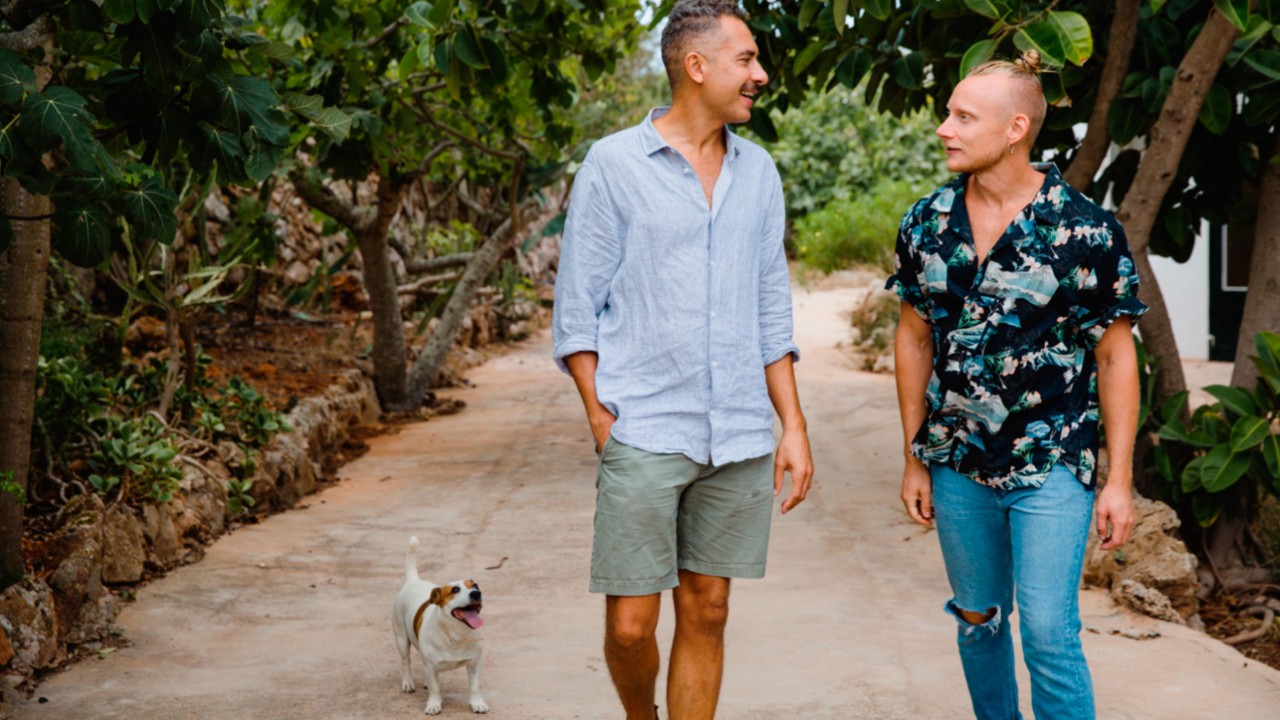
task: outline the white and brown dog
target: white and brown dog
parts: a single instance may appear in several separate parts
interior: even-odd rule
[[[480,677],[482,662],[482,620],[480,616],[482,595],[478,585],[472,580],[457,581],[439,586],[423,580],[418,575],[416,553],[419,542],[416,536],[411,537],[405,563],[405,580],[397,596],[392,613],[393,637],[403,661],[402,690],[414,693],[415,685],[410,668],[411,646],[417,649],[425,666],[425,684],[429,692],[424,712],[429,715],[439,714],[442,709],[441,687],[438,673],[466,665],[470,683],[470,706],[474,713],[488,713],[488,707],[480,694]]]

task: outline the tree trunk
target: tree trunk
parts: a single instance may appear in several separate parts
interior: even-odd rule
[[[410,373],[408,397],[414,401],[402,409],[416,408],[454,343],[455,338],[469,310],[471,302],[480,287],[519,233],[519,227],[513,227],[513,218],[508,218],[492,233],[475,253],[455,287],[437,326],[431,334],[426,345],[416,361]],[[517,212],[524,213],[528,209],[522,206]]]
[[[50,226],[47,220],[37,221],[12,221],[13,243],[0,257],[0,358],[0,457],[0,473],[11,472],[13,483],[25,493],[29,478],[35,382],[50,250]],[[21,580],[25,569],[22,551],[23,508],[15,494],[0,491],[0,591]],[[0,180],[0,210],[10,217],[39,217],[51,212],[48,197],[30,195],[13,179]]]
[[[1082,193],[1087,193],[1111,145],[1107,122],[1108,111],[1114,98],[1119,94],[1129,67],[1138,25],[1138,18],[1141,0],[1118,0],[1112,22],[1106,59],[1085,136],[1064,175],[1064,180]]]
[[[415,397],[407,393],[407,350],[395,276],[390,256],[387,234],[391,222],[398,210],[406,186],[393,178],[383,176],[378,181],[376,218],[356,236],[362,260],[364,285],[369,296],[374,325],[373,358],[375,373],[375,384],[381,405],[385,410],[409,404],[415,407],[421,404],[421,396]]]
[[[1258,378],[1257,370],[1250,358],[1255,352],[1255,335],[1262,331],[1280,332],[1280,163],[1280,131],[1270,160],[1266,165],[1260,186],[1247,292],[1241,326],[1239,332],[1231,385],[1252,390]]]
[[[1165,196],[1176,175],[1178,166],[1206,95],[1238,35],[1236,27],[1215,9],[1210,12],[1208,20],[1179,65],[1171,90],[1151,131],[1149,141],[1130,189],[1116,215],[1126,232],[1141,279],[1140,298],[1152,308],[1139,325],[1148,353],[1156,359],[1159,369],[1157,380],[1157,398],[1160,403],[1187,387],[1170,320],[1151,269],[1148,254],[1150,235]]]

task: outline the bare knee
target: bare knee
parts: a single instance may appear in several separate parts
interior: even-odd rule
[[[655,640],[659,604],[656,597],[651,601],[647,598],[632,598],[610,597],[607,602],[606,623],[606,636],[607,642],[624,649],[640,647]]]
[[[682,578],[681,586],[675,591],[675,600],[678,623],[701,633],[712,634],[721,634],[726,626],[729,612],[729,583],[727,579],[699,576],[691,582],[688,578]]]
[[[984,611],[979,611],[962,608],[953,600],[947,604],[947,611],[960,622],[964,632],[964,636],[968,638],[975,637],[974,633],[980,629],[984,629],[992,635],[998,634],[1003,623],[1003,614],[999,605],[995,605]]]
[[[981,625],[989,621],[995,616],[997,609],[993,607],[984,613],[980,613],[973,611],[957,609],[957,614],[965,621],[972,625]]]

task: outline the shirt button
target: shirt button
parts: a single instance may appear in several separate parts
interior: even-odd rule
[[[710,317],[714,318],[718,315],[717,314],[715,311],[711,311],[710,313]]]
[[[709,411],[709,415],[713,416],[717,414],[717,411],[713,409]]]
[[[688,173],[689,175],[689,167],[688,169],[687,167],[682,169],[682,172],[687,175]]]
[[[711,364],[712,368],[718,368],[719,364],[718,361],[713,361]]]

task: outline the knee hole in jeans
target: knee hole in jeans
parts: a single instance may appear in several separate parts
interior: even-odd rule
[[[994,605],[984,612],[969,610],[960,607],[953,599],[946,606],[947,611],[957,619],[964,626],[966,635],[970,635],[979,628],[987,629],[993,635],[998,633],[1002,620],[1002,612],[999,605]]]

